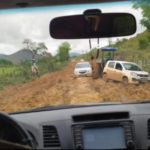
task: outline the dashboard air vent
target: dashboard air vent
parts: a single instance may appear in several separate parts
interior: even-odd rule
[[[57,131],[55,127],[54,126],[44,125],[43,128],[43,141],[44,147],[60,147],[60,143]]]
[[[105,113],[95,114],[91,114],[81,115],[73,116],[73,121],[76,122],[81,122],[96,121],[105,120],[109,120],[116,119],[114,120],[119,119],[128,119],[129,117],[129,113],[127,112],[114,112],[112,113]]]
[[[150,119],[148,119],[147,126],[147,134],[149,140],[150,138]]]

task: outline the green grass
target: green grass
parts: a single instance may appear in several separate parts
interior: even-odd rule
[[[135,62],[139,64],[142,68],[149,72],[150,72],[150,32],[146,31],[142,33],[137,35],[137,36],[132,38],[128,40],[125,40],[119,41],[115,44],[113,46],[117,48],[116,56],[122,58],[123,60]]]
[[[12,85],[20,84],[21,83],[25,83],[30,81],[34,79],[34,78],[31,73],[31,62],[25,62],[18,65],[16,65],[10,64],[12,65],[7,65],[3,64],[2,66],[0,63],[0,89],[2,89],[7,86]],[[68,65],[68,61],[62,62],[56,61],[55,59],[45,58],[46,59],[39,60],[37,64],[38,68],[39,68],[39,72],[40,76],[53,72],[61,70]]]
[[[26,69],[21,66],[8,66],[10,67],[6,66],[7,67],[2,66],[4,67],[0,67],[0,89],[4,89],[2,88],[9,85],[14,85],[20,83],[24,83],[32,79],[31,78],[29,71],[28,73],[29,69]]]
[[[2,66],[4,67],[0,67],[0,77],[4,76],[8,76],[19,75],[21,74],[21,68],[20,67],[12,66],[6,67]]]

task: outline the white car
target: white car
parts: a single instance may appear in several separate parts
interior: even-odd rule
[[[75,77],[84,76],[92,76],[92,68],[90,63],[88,62],[80,62],[75,65],[74,74]]]
[[[112,60],[114,61],[108,61],[105,66],[103,72],[103,77],[105,81],[109,80],[110,78],[110,80],[121,81],[124,83],[135,83],[135,84],[143,82],[144,83],[149,81],[150,79],[149,73],[145,71],[144,71],[135,63],[122,61],[118,61]]]

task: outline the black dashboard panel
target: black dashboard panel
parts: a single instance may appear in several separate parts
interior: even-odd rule
[[[86,128],[87,133],[95,128],[99,132],[104,132],[103,129],[111,128],[116,127],[123,128],[124,135],[125,137],[126,149],[150,149],[150,103],[142,103],[140,104],[134,104],[98,105],[94,105],[92,106],[88,105],[83,107],[79,106],[71,108],[50,109],[47,109],[42,111],[40,110],[31,112],[12,114],[11,115],[17,122],[21,123],[31,136],[35,144],[35,149],[77,149],[84,148],[83,140],[84,142],[85,140],[82,133]],[[120,131],[118,129],[118,136]]]

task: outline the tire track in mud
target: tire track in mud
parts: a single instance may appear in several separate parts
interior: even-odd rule
[[[15,86],[11,86],[6,88],[2,91],[0,91],[0,111],[10,112],[21,111],[44,106],[55,105],[78,104],[96,103],[103,102],[128,102],[141,101],[150,99],[150,83],[145,84],[137,86],[138,85],[128,85],[126,86],[120,83],[110,82],[106,83],[101,79],[94,80],[90,77],[81,77],[74,79],[73,76],[73,69],[76,62],[71,62],[64,70],[48,74],[36,79],[31,82]]]

